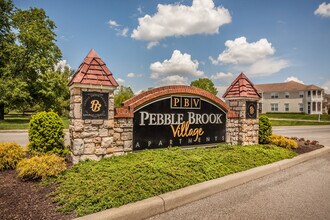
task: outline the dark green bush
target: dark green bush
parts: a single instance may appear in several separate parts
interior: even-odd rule
[[[30,144],[29,142],[28,148],[31,153],[45,153],[49,152],[63,155],[62,154],[67,152],[64,143],[64,133],[63,131],[64,127],[63,122],[60,117],[56,113],[52,112],[40,112],[32,117],[30,121],[29,128],[29,138]]]
[[[35,156],[31,158],[21,160],[17,165],[16,171],[18,172],[18,177],[19,177],[25,180],[34,179],[44,179],[42,178],[57,176],[58,174],[66,169],[66,164],[64,158],[58,156],[53,154],[49,155],[45,155],[39,156]]]
[[[270,143],[271,139],[272,131],[272,127],[269,118],[267,116],[261,115],[259,118],[259,143],[262,144],[266,144]]]
[[[0,170],[9,169],[15,169],[18,162],[24,158],[25,157],[25,153],[22,147],[16,143],[0,143]]]

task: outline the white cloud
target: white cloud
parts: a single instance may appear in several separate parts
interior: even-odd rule
[[[213,0],[193,0],[192,6],[188,6],[180,4],[167,4],[169,5],[158,4],[156,14],[151,16],[147,14],[143,17],[138,18],[139,24],[137,28],[133,30],[131,37],[138,40],[153,41],[155,42],[167,37],[176,36],[185,36],[197,34],[214,34],[219,33],[219,28],[223,25],[231,22],[231,16],[228,10],[223,7],[215,7]]]
[[[160,44],[158,43],[160,42],[154,41],[152,41],[148,43],[147,48],[148,49],[150,49]]]
[[[218,65],[216,64],[234,65],[234,69],[238,71],[243,71],[247,74],[253,76],[263,76],[270,75],[290,66],[289,61],[287,60],[278,58],[273,56],[275,53],[275,49],[272,45],[268,40],[264,38],[252,43],[247,42],[246,37],[241,37],[234,40],[227,40],[225,43],[226,49],[221,53],[219,55],[217,59],[215,59],[210,56],[209,58],[213,64]]]
[[[110,28],[115,30],[116,31],[116,35],[119,36],[127,37],[128,35],[129,29],[128,27],[122,28],[118,28],[121,26],[123,26],[117,23],[117,22],[113,20],[109,20],[109,22],[108,23]]]
[[[266,59],[260,60],[247,67],[245,72],[249,75],[254,76],[265,76],[270,75],[274,73],[278,72],[283,69],[289,67],[289,63],[287,60],[274,58],[270,58]]]
[[[228,39],[225,43],[226,49],[220,54],[216,60],[211,57],[209,57],[213,64],[217,64],[221,63],[226,64],[251,64],[257,61],[275,53],[275,50],[272,45],[268,40],[263,38],[256,42],[248,43],[245,37],[241,37],[236,39],[233,41]]]
[[[122,29],[116,29],[117,33],[116,35],[119,36],[127,37],[128,35],[129,28],[126,27]]]
[[[230,72],[226,73],[222,72],[219,72],[213,75],[211,75],[211,79],[214,80],[225,80],[229,81],[229,80],[233,79],[234,75],[231,73]]]
[[[142,6],[139,6],[137,9],[137,11],[140,13],[138,14],[143,14],[143,10]]]
[[[325,93],[330,94],[330,80],[326,81],[321,87],[325,90]]]
[[[204,75],[203,71],[198,70],[198,68],[199,64],[197,60],[193,60],[191,59],[191,55],[186,53],[182,53],[178,50],[174,50],[172,55],[170,59],[169,60],[165,59],[162,63],[158,61],[159,62],[152,63],[150,66],[151,74],[151,78],[156,79],[173,75],[184,76],[191,76],[200,77]]]
[[[125,82],[125,80],[120,78],[117,78],[117,82],[120,84],[124,84]]]
[[[108,23],[110,27],[119,27],[120,26],[117,22],[113,20],[109,20]]]
[[[330,3],[325,3],[324,1],[314,12],[315,15],[317,15],[325,17],[330,17]]]
[[[163,85],[187,85],[188,83],[188,78],[186,77],[181,76],[177,75],[170,75],[172,76],[167,76],[163,78],[162,79],[157,81],[158,84]]]
[[[287,78],[284,82],[294,81],[299,83],[304,84],[304,82],[300,80],[296,77],[292,76],[291,76]]]
[[[59,70],[62,72],[64,72],[66,66],[70,71],[71,67],[69,64],[68,65],[66,60],[61,60],[56,64],[55,63],[54,68],[56,71]]]
[[[132,73],[128,73],[127,76],[129,78],[136,78],[134,77],[139,78],[143,76],[143,74],[137,74],[130,72]]]

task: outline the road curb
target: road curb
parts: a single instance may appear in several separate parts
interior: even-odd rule
[[[197,184],[180,189],[157,196],[133,203],[122,206],[118,208],[114,208],[95,213],[78,218],[75,220],[88,220],[92,219],[105,220],[134,219],[136,220],[143,219],[157,215],[181,206],[229,189],[251,181],[268,175],[291,167],[315,158],[330,152],[330,147],[325,147],[317,150],[297,156],[291,159],[287,159],[270,164],[226,176],[216,179]]]

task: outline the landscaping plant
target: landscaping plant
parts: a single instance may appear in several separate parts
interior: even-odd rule
[[[179,148],[175,148],[155,150],[147,150],[122,156],[108,158],[97,161],[87,161],[78,163],[59,175],[55,180],[57,183],[57,190],[52,194],[56,203],[60,206],[59,210],[63,212],[75,211],[80,216],[137,201],[195,184],[270,163],[284,159],[294,157],[297,153],[272,145],[255,145],[251,146],[220,146],[216,148],[198,149],[186,150]]]
[[[40,112],[33,116],[30,121],[29,126],[29,140],[30,142],[28,146],[29,151],[33,153],[45,153],[49,152],[63,155],[68,152],[64,144],[64,135],[63,128],[64,130],[63,122],[57,113],[51,112]]]
[[[261,115],[259,118],[259,143],[262,144],[266,144],[270,143],[271,139],[272,131],[272,127],[269,118],[267,116]]]
[[[6,143],[0,143],[0,170],[9,169],[15,169],[18,162],[21,160],[25,157],[25,153],[22,147],[16,143],[8,143],[4,142]]]
[[[51,177],[59,175],[58,174],[66,169],[66,164],[64,158],[58,156],[53,154],[48,154],[40,156],[35,156],[31,158],[21,160],[17,165],[16,170],[18,173],[18,177],[19,177],[25,180],[36,179],[43,179],[47,177]]]
[[[271,137],[271,144],[273,144],[280,147],[290,149],[294,149],[298,148],[298,143],[294,140],[287,138],[283,136],[273,134]]]

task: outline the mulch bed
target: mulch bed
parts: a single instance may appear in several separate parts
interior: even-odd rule
[[[292,149],[292,151],[297,152],[295,153],[301,154],[305,153],[310,152],[317,149],[323,148],[324,146],[318,143],[320,142],[316,141],[312,141],[303,139],[305,138],[300,138],[292,137],[291,139],[295,140],[298,144],[298,148],[296,149]]]
[[[41,186],[38,182],[28,181],[22,181],[17,178],[16,172],[12,170],[6,171],[0,171],[0,219],[5,220],[27,220],[31,219],[35,220],[39,219],[46,220],[61,220],[72,219],[76,217],[74,213],[68,214],[64,214],[56,211],[56,205],[52,203],[51,198],[47,195],[53,191],[54,191],[54,187],[50,186],[45,187]]]
[[[3,220],[34,220],[38,219],[49,220],[61,220],[72,219],[76,217],[75,213],[65,214],[56,211],[56,204],[53,203],[49,194],[54,191],[54,187],[50,185],[48,186],[40,186],[39,182],[27,181],[23,181],[17,178],[17,175],[15,171],[10,170],[8,171],[0,171],[0,219]],[[293,149],[296,153],[301,154],[305,153],[324,147],[316,141],[312,141],[295,138],[291,138],[298,142],[299,148],[297,149]]]

